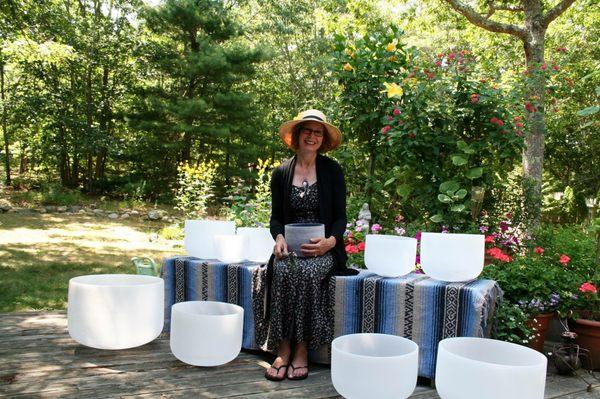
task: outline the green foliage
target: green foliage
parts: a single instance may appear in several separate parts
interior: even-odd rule
[[[225,210],[225,215],[228,220],[235,220],[237,227],[245,227],[268,226],[271,212],[270,174],[270,170],[278,164],[271,165],[270,161],[259,159],[256,171],[256,183],[254,188],[242,183],[236,189],[228,198],[229,202],[228,206]]]
[[[168,240],[183,240],[184,236],[184,232],[180,225],[176,225],[178,224],[174,224],[172,225],[166,226],[161,229],[158,233],[161,238]]]
[[[471,210],[480,199],[474,200],[471,193],[474,187],[482,188],[487,191],[504,181],[518,159],[522,145],[521,118],[512,114],[511,103],[506,101],[504,92],[488,82],[475,79],[471,72],[476,61],[468,50],[439,55],[435,63],[421,58],[411,73],[405,78],[397,77],[393,83],[402,88],[402,94],[390,97],[386,116],[382,118],[383,127],[380,134],[380,145],[387,148],[392,156],[388,165],[387,183],[396,188],[396,193],[390,193],[402,203],[409,214],[420,214],[434,222],[464,228],[472,222]]]
[[[178,176],[176,193],[175,197],[176,203],[176,208],[182,211],[186,218],[196,219],[206,216],[207,212],[207,205],[214,192],[214,184],[217,174],[218,165],[212,161],[204,162],[194,166],[182,162],[178,169]]]
[[[499,303],[495,317],[492,332],[492,338],[508,342],[519,344],[527,344],[530,340],[534,338],[534,330],[528,326],[530,316],[525,313],[521,307],[505,299]]]

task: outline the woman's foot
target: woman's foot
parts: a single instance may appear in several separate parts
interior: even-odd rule
[[[278,351],[278,355],[275,360],[272,364],[270,368],[265,372],[265,378],[274,381],[281,381],[286,378],[286,374],[288,369],[289,361],[291,350],[290,346],[289,341],[285,342],[285,341],[280,344],[280,347]]]
[[[296,348],[293,360],[288,369],[287,374],[287,378],[291,380],[301,380],[307,378],[309,373],[308,366],[308,354],[307,347],[305,343],[297,343]]]

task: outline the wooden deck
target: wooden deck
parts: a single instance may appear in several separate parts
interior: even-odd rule
[[[263,374],[271,357],[261,353],[242,352],[235,360],[224,366],[209,368],[188,366],[177,360],[170,352],[168,339],[162,338],[138,348],[120,351],[103,351],[80,346],[68,336],[66,312],[20,313],[0,314],[0,396],[37,398],[56,397],[88,398],[141,397],[262,398],[339,398],[331,383],[329,368],[316,365],[312,366],[309,378],[303,381],[285,381],[278,383],[265,380]],[[596,383],[591,393],[586,391],[586,386],[580,379],[573,377],[562,377],[548,373],[545,398],[579,399],[600,399],[600,384]],[[418,386],[411,398],[426,399],[438,398],[434,390],[425,386]]]

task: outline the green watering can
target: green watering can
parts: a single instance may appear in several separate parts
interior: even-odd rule
[[[143,275],[158,276],[160,272],[159,268],[154,261],[154,260],[148,257],[133,257],[131,260],[136,269],[136,273],[139,275]]]

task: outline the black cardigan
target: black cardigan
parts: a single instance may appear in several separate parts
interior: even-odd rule
[[[336,245],[331,251],[334,257],[335,265],[335,272],[345,273],[347,257],[345,252],[343,235],[346,229],[346,189],[342,167],[334,160],[319,154],[316,160],[317,185],[319,194],[319,214],[321,222],[325,225],[325,237],[334,236],[336,240]],[[296,162],[296,155],[284,162],[273,171],[271,182],[272,208],[270,223],[270,230],[274,239],[279,234],[284,234],[284,226],[294,220],[294,216],[290,201],[290,195]]]
[[[316,169],[319,198],[319,214],[321,222],[325,225],[325,232],[326,238],[333,235],[336,239],[336,246],[330,250],[334,259],[334,268],[331,275],[353,275],[358,274],[358,270],[346,268],[347,256],[345,250],[343,236],[346,229],[346,187],[341,166],[333,159],[317,154]],[[293,210],[291,208],[290,195],[296,162],[296,156],[284,161],[273,171],[271,181],[272,208],[270,222],[270,231],[274,239],[280,234],[284,234],[284,226],[294,220]],[[271,289],[275,256],[273,253],[267,265],[267,282],[266,305],[264,309],[263,317],[268,320],[270,313]]]

